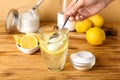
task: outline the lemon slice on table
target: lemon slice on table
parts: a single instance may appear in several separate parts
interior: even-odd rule
[[[23,49],[24,48],[28,49],[36,47],[38,45],[38,41],[37,38],[33,35],[32,35],[26,34],[28,35],[24,35],[21,39],[20,41],[20,45]]]
[[[18,35],[13,35],[13,36],[15,40],[16,44],[20,45],[20,41],[23,36],[23,34],[16,34]]]

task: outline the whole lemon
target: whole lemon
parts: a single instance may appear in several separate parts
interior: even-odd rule
[[[99,14],[95,14],[97,15],[94,15],[89,18],[88,19],[92,21],[94,27],[97,27],[102,28],[103,24],[104,24],[104,20],[102,16]]]
[[[75,30],[78,32],[85,32],[92,27],[92,22],[88,19],[86,19],[82,21],[78,21],[75,25]]]
[[[104,40],[105,42],[106,37],[105,33],[102,29],[97,27],[94,27],[90,29],[86,32],[86,39],[88,42],[89,43],[93,45],[99,45],[103,44]]]

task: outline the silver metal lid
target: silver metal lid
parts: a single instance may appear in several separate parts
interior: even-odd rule
[[[17,29],[17,25],[18,15],[18,11],[15,9],[11,9],[8,14],[7,16],[6,23],[6,30],[8,33],[12,33],[14,31],[19,31]]]

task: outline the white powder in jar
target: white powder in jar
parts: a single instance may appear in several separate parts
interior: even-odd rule
[[[37,32],[39,29],[39,18],[38,14],[34,11],[33,10],[29,10],[28,12],[20,14],[19,15],[17,26],[17,27],[19,31],[24,33],[29,32]]]

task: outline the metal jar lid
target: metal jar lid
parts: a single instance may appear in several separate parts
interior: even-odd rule
[[[18,11],[15,9],[11,9],[8,13],[6,21],[6,30],[8,33],[12,33],[13,32],[18,31],[17,28],[18,15]]]
[[[85,51],[81,51],[76,53],[71,54],[70,58],[71,60],[71,64],[72,62],[73,67],[79,70],[84,71],[91,69],[92,67],[95,63],[95,57],[91,52]]]

